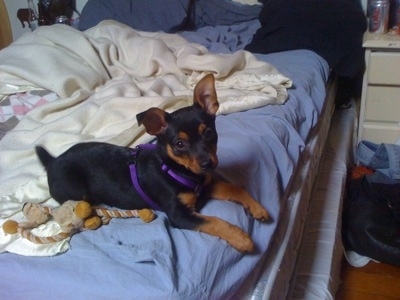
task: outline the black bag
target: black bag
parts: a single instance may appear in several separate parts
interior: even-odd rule
[[[344,202],[343,211],[342,234],[344,246],[346,250],[351,250],[361,255],[367,256],[375,260],[393,265],[400,266],[400,183],[389,184],[380,182],[379,183],[368,180],[370,175],[366,175],[359,179],[353,179],[348,182],[347,197]]]

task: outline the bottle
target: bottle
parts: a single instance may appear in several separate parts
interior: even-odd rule
[[[28,0],[28,8],[29,12],[28,21],[31,31],[34,31],[39,26],[39,22],[38,15],[36,11],[35,4],[34,6],[33,0]]]
[[[38,10],[39,22],[39,26],[46,25],[50,25],[52,24],[51,19],[49,15],[49,8],[52,1],[53,0],[38,0]]]

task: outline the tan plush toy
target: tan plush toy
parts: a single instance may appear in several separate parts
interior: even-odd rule
[[[122,218],[139,217],[145,222],[151,222],[155,217],[154,212],[148,209],[136,210],[114,210],[98,207],[92,207],[87,201],[76,201],[68,200],[60,206],[55,208],[50,208],[34,203],[26,203],[23,207],[22,211],[27,221],[21,223],[11,220],[6,221],[2,226],[5,233],[10,234],[18,233],[23,237],[35,243],[42,244],[52,243],[60,241],[71,236],[78,231],[93,229],[97,228],[104,224],[108,224],[111,218]],[[46,222],[52,218],[59,224],[62,230],[59,234],[47,237],[40,237],[33,234],[30,230]]]

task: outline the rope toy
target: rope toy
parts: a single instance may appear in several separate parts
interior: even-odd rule
[[[70,200],[55,208],[45,207],[40,204],[28,202],[24,204],[22,211],[27,221],[19,223],[13,220],[8,220],[2,225],[3,231],[7,234],[19,234],[24,238],[32,242],[39,244],[47,244],[61,241],[72,236],[75,232],[86,230],[92,230],[96,229],[102,225],[108,224],[112,218],[124,218],[139,217],[146,223],[151,222],[155,217],[154,211],[148,209],[134,210],[127,210],[109,209],[102,207],[92,207],[87,201],[76,201]],[[44,237],[38,236],[32,233],[31,230],[46,222],[52,219],[60,225],[62,231],[56,235]]]

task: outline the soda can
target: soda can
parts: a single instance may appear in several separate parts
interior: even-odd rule
[[[387,32],[388,31],[389,9],[389,0],[370,0],[369,3],[368,7],[369,25],[369,32],[376,33],[380,33],[382,34]]]

